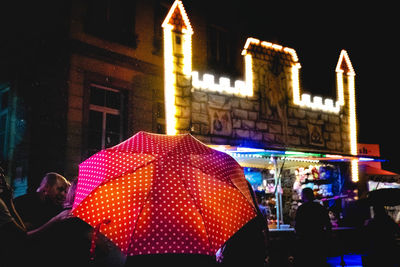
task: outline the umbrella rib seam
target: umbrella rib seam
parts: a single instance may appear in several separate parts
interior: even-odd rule
[[[132,241],[136,231],[136,227],[138,223],[142,213],[144,205],[140,208],[140,210],[137,219],[137,220],[131,233],[132,238],[131,238],[127,248],[130,249],[128,248],[132,245]],[[156,157],[156,158],[142,165],[135,169],[135,171],[136,171],[141,168],[143,168],[155,162],[159,157]],[[152,191],[152,187],[150,186],[151,189],[149,191],[144,201],[145,204],[147,202]],[[119,176],[116,178],[122,177],[122,176],[123,175]]]
[[[201,209],[200,205],[199,207],[196,200],[190,191],[187,187],[188,186],[183,176],[181,174],[179,175],[183,178],[181,179],[184,185],[184,188],[188,193],[190,197],[193,201],[202,219],[203,217],[204,219]],[[212,248],[212,247],[211,240],[210,242],[209,236],[206,225],[205,224],[203,219],[202,221],[203,225],[206,232],[207,237],[210,248]]]

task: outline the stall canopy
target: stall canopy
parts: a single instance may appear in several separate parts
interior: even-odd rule
[[[382,169],[377,168],[366,165],[365,166],[361,166],[361,168],[370,181],[384,182],[393,183],[400,183],[400,174],[399,174]]]
[[[353,155],[343,154],[326,153],[313,151],[285,150],[273,149],[253,148],[237,146],[221,145],[209,145],[213,148],[226,153],[233,157],[240,165],[246,169],[248,168],[246,177],[252,185],[255,190],[265,190],[274,196],[276,215],[276,228],[279,229],[284,226],[289,226],[283,222],[283,187],[282,178],[284,180],[283,169],[289,170],[293,170],[293,174],[297,176],[293,186],[294,191],[298,192],[302,186],[316,186],[316,192],[320,195],[321,199],[335,199],[349,196],[342,192],[343,183],[340,173],[337,177],[332,171],[329,175],[340,179],[334,184],[330,176],[320,179],[318,166],[329,165],[336,165],[342,163],[349,163],[356,159],[360,165],[381,160],[376,157],[366,157]],[[264,176],[256,171],[252,172],[251,168],[260,169],[267,169],[271,171]]]
[[[365,162],[382,161],[378,158],[374,157],[362,157],[351,155],[308,152],[285,150],[272,150],[256,148],[240,147],[223,145],[211,145],[212,148],[219,150],[228,154],[235,158],[242,167],[263,168],[273,167],[273,163],[271,159],[275,159],[282,162],[285,161],[285,166],[287,167],[300,165],[303,163],[308,164],[322,162],[349,162],[355,159],[359,161],[360,163]]]

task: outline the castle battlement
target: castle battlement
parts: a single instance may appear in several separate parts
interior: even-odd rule
[[[192,71],[192,86],[197,89],[217,92],[222,93],[237,95],[245,95],[248,91],[248,87],[245,81],[241,80],[235,80],[233,88],[231,85],[231,79],[224,77],[219,77],[219,83],[215,83],[215,79],[214,75],[207,73],[203,74],[203,78],[201,81],[199,78],[199,73],[196,71]]]
[[[244,69],[243,79],[233,80],[227,77],[210,74],[203,69],[201,75],[192,69],[192,54],[194,53],[191,39],[194,32],[181,2],[176,0],[163,24],[164,32],[164,68],[166,128],[167,134],[191,133],[204,142],[223,145],[250,142],[267,147],[310,149],[357,155],[357,132],[355,86],[355,73],[347,52],[342,50],[335,70],[337,95],[335,99],[314,96],[302,92],[300,77],[301,64],[295,49],[249,37],[242,50]],[[351,162],[352,181],[358,181],[357,159]]]
[[[276,57],[276,53],[282,53],[281,57],[286,65],[291,69],[291,83],[293,104],[305,108],[331,113],[339,113],[344,103],[342,75],[343,71],[340,67],[344,59],[349,66],[349,70],[354,73],[346,52],[342,51],[336,71],[338,77],[337,100],[310,95],[305,93],[301,94],[299,78],[299,69],[301,68],[296,51],[292,48],[284,47],[280,45],[252,38],[248,38],[241,54],[245,57],[246,80],[234,80],[233,87],[230,79],[226,77],[220,77],[216,84],[216,78],[213,74],[204,73],[201,80],[197,71],[192,71],[192,85],[195,89],[221,93],[222,94],[230,94],[244,97],[253,96],[253,88],[255,87],[253,77],[255,76],[252,57],[271,62],[271,58]]]

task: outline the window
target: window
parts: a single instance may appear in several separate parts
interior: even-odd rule
[[[0,87],[0,158],[5,159],[7,158],[8,142],[9,128],[8,130],[9,122],[8,124],[9,118],[9,96],[10,90],[9,86],[5,86],[7,87]]]
[[[153,48],[153,54],[160,55],[162,55],[162,45],[163,31],[162,26],[161,26],[168,12],[169,8],[169,4],[163,3],[160,1],[155,1],[154,20],[154,27]]]
[[[220,71],[229,67],[231,63],[230,60],[230,45],[228,32],[223,30],[223,29],[218,27],[209,25],[207,29],[207,54],[208,60],[210,67],[216,69],[214,70]]]
[[[156,117],[157,123],[156,128],[156,132],[160,134],[165,134],[166,131],[165,126],[165,109],[164,102],[157,102],[156,105]]]
[[[92,84],[91,83],[90,90],[89,123],[88,136],[88,151],[90,155],[100,150],[114,146],[122,141],[123,124],[122,121],[123,95],[121,91],[115,89]]]
[[[132,0],[89,0],[85,26],[85,31],[88,33],[107,40],[119,43],[136,48],[136,41],[137,37],[135,33],[135,15],[136,1]]]

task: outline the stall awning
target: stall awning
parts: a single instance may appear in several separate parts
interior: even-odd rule
[[[237,160],[240,165],[244,167],[261,168],[272,168],[271,158],[275,158],[279,162],[285,161],[285,166],[287,167],[294,166],[309,165],[313,163],[321,163],[348,162],[355,160],[362,162],[381,161],[376,158],[368,158],[351,155],[339,154],[334,154],[311,152],[288,150],[274,150],[255,148],[229,146],[213,145],[209,146],[213,148],[219,150],[228,154]]]
[[[394,183],[392,182],[400,183],[400,174],[399,174],[389,171],[377,168],[372,167],[367,165],[363,166],[361,166],[361,169],[364,174],[368,177],[368,180],[383,182],[387,182]]]

